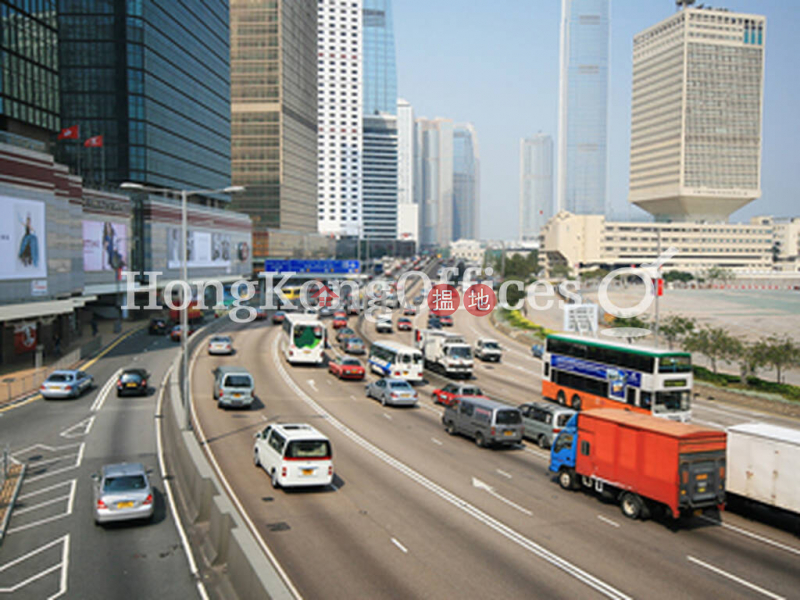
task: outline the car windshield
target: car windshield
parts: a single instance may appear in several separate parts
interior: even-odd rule
[[[331,453],[329,441],[323,440],[296,440],[290,442],[286,450],[285,457],[288,458],[331,458]]]
[[[483,395],[481,389],[477,387],[471,386],[473,387],[464,387],[461,391],[461,395],[470,396],[479,396]]]
[[[124,475],[126,476],[106,477],[104,481],[103,488],[103,492],[127,492],[145,489],[147,484],[144,475]]]
[[[348,345],[353,347],[362,346],[363,342],[358,338],[349,338],[347,342]]]
[[[498,410],[496,414],[496,424],[501,425],[515,425],[521,423],[521,413],[517,410],[507,409],[509,410]]]
[[[654,412],[661,413],[689,410],[690,404],[690,394],[688,390],[680,391],[656,392],[655,401]]]
[[[53,374],[48,377],[48,382],[65,382],[72,381],[73,378],[72,375],[66,374]]]
[[[471,358],[471,351],[469,347],[451,347],[449,350],[449,355],[454,358],[467,359]]]
[[[225,380],[225,386],[235,388],[247,388],[252,387],[252,383],[250,377],[246,375],[228,375]]]
[[[344,359],[342,362],[343,365],[350,366],[361,366],[361,362],[356,359]]]
[[[390,387],[393,389],[402,390],[410,390],[411,388],[410,384],[404,381],[395,381],[390,383]]]
[[[483,346],[486,349],[494,350],[498,350],[500,348],[499,347],[498,343],[494,342],[485,342]]]
[[[130,372],[126,373],[123,373],[121,377],[121,382],[139,382],[142,378],[140,374],[135,372]]]

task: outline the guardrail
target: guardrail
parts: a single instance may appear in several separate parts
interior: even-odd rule
[[[161,415],[164,456],[183,522],[189,530],[193,545],[207,566],[220,575],[221,579],[213,594],[225,599],[254,600],[287,600],[295,598],[259,545],[254,535],[226,493],[194,433],[181,429],[184,412],[180,381],[181,353],[174,360],[171,374],[168,380]],[[189,355],[205,338],[198,334],[188,340]],[[249,462],[250,455],[242,457],[243,462]]]

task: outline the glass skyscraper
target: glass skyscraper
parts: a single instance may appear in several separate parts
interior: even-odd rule
[[[553,141],[551,136],[543,134],[538,134],[520,141],[520,197],[519,202],[520,240],[538,240],[540,231],[552,216],[553,210]]]
[[[457,124],[453,131],[453,211],[452,236],[453,240],[464,239],[478,239],[479,187],[480,183],[479,156],[476,132],[471,124]]]
[[[609,0],[562,0],[562,20],[561,25],[558,166],[558,209],[577,214],[604,214],[606,205],[608,65],[609,57]]]
[[[363,0],[363,44],[364,116],[380,113],[396,114],[397,102],[396,62],[391,5],[391,0]]]
[[[84,148],[82,144],[64,143],[59,146],[61,159],[75,169],[79,162],[84,180],[114,184],[127,181],[168,188],[222,188],[231,184],[230,116],[229,3],[225,0],[186,3],[149,0],[58,0],[58,24],[61,94],[61,127],[79,126],[81,141],[102,134],[105,148]]]

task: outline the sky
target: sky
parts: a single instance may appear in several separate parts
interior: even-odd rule
[[[542,131],[557,142],[560,0],[393,0],[399,96],[412,103],[416,117],[445,117],[460,122],[470,122],[476,127],[481,157],[481,238],[486,239],[516,239],[518,235],[519,139]],[[767,16],[765,84],[763,118],[762,197],[732,215],[731,221],[744,221],[755,215],[800,216],[800,154],[796,146],[800,136],[800,0],[712,0],[707,5]],[[633,35],[675,13],[674,0],[611,0],[611,28],[608,147],[609,213],[616,219],[642,218],[645,213],[627,203]]]

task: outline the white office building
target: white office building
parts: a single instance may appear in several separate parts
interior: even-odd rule
[[[532,137],[520,140],[519,228],[520,240],[538,240],[541,229],[553,215],[553,141],[551,136],[540,133]]]
[[[363,152],[362,108],[363,104],[362,19],[362,0],[326,0],[318,3],[318,226],[320,233],[341,236],[358,236],[363,228],[363,192],[362,188]]]

